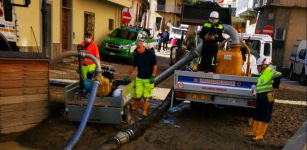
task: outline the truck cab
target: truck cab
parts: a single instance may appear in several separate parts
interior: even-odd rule
[[[291,80],[297,79],[296,78],[296,76],[299,76],[299,80],[301,84],[306,85],[307,79],[307,44],[307,40],[303,40],[299,42],[298,46],[293,52],[290,57],[289,62],[290,75],[289,75]]]
[[[250,49],[251,51],[251,57],[250,61],[251,67],[251,74],[258,74],[256,62],[257,59],[262,56],[266,58],[267,60],[268,61],[272,63],[272,39],[269,35],[259,34],[251,34],[241,33],[237,36],[241,37],[241,38]],[[247,64],[247,59],[244,61],[243,70],[246,70]],[[245,57],[247,58],[247,56]]]
[[[100,54],[103,55],[115,56],[116,57],[125,58],[131,61],[133,57],[133,53],[136,48],[136,44],[138,40],[142,40],[146,43],[146,47],[151,50],[154,50],[154,46],[156,45],[156,40],[155,40],[151,38],[150,37],[149,33],[142,29],[138,28],[118,28],[113,31],[109,35],[100,45]]]

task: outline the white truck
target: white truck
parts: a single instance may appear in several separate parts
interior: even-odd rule
[[[295,78],[298,76],[299,76],[299,80],[300,84],[306,85],[307,83],[307,40],[301,40],[298,44],[297,49],[295,49],[293,53],[291,55],[289,60],[290,62],[289,64],[290,72],[289,76],[291,80],[297,79]]]
[[[207,104],[212,104],[242,107],[250,108],[254,108],[256,100],[255,92],[255,88],[257,83],[257,77],[248,77],[228,75],[203,73],[188,71],[175,71],[174,80],[174,88],[172,98],[173,102],[172,107],[176,101],[191,101],[191,108],[198,107],[199,102]],[[251,65],[251,74],[259,74],[257,70],[256,60],[261,56],[266,57],[269,62],[273,61],[272,60],[272,39],[270,36],[261,34],[249,34],[241,33],[237,35],[250,48],[251,52],[250,67]],[[242,71],[246,72],[247,58],[242,67]],[[194,64],[190,64],[190,68]],[[228,42],[225,47],[229,44]],[[193,62],[198,62],[197,60]]]
[[[24,0],[24,4],[17,4],[11,3],[11,0],[0,0],[0,52],[1,50],[10,51],[18,51],[18,47],[16,45],[18,38],[16,26],[16,21],[17,21],[15,12],[13,6],[24,7],[28,7],[28,5],[32,2],[29,0]]]

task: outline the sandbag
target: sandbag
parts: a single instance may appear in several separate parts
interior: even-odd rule
[[[110,94],[111,90],[111,84],[109,79],[104,77],[105,76],[99,76],[95,78],[100,82],[100,83],[98,87],[97,94],[97,96],[102,97],[108,96]]]

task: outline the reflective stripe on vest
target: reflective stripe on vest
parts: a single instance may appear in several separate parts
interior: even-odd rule
[[[271,69],[270,67],[267,67],[262,73],[260,77],[258,79],[256,89],[257,93],[271,92],[273,89],[273,85],[274,79],[281,76],[282,75],[281,73]]]
[[[211,23],[204,23],[204,27],[211,28],[212,27]]]
[[[223,28],[224,27],[220,24],[218,24],[218,25],[213,28],[217,28],[222,30]]]

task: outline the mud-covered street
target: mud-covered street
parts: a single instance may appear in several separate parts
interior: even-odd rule
[[[130,149],[159,150],[171,150],[178,149],[183,150],[220,149],[281,149],[294,134],[306,119],[307,114],[306,110],[306,106],[276,103],[274,109],[272,122],[269,125],[268,131],[263,142],[253,142],[247,135],[250,130],[249,121],[253,113],[251,109],[218,106],[208,107],[198,110],[192,110],[188,103],[183,103],[168,111],[159,122],[151,125],[144,135],[133,141],[121,147],[122,150]],[[64,116],[64,105],[59,92],[64,89],[51,87],[51,91],[50,96],[54,98],[50,101],[53,107],[51,110],[51,116],[46,120],[36,127],[29,130],[18,135],[1,136],[0,142],[4,143],[8,141],[18,142],[21,148],[38,149],[63,149],[72,137],[79,124],[67,121]],[[114,136],[120,129],[120,125],[100,124],[89,123],[75,149],[81,150],[88,149],[94,149],[108,139]],[[306,86],[302,86],[285,78],[282,82],[276,98],[279,100],[298,101],[306,101]],[[106,60],[105,64],[110,64],[116,68],[116,72],[115,77],[121,79],[123,75],[127,72],[127,65],[123,62]],[[168,58],[158,56],[158,72],[160,73],[168,68]],[[173,79],[174,78],[170,77],[158,86],[162,91],[172,87]],[[63,72],[51,70],[50,78],[59,77],[63,78],[67,77]],[[151,110],[162,102],[161,100],[153,100],[154,105],[152,105]],[[72,67],[68,74],[74,74]],[[70,75],[68,79],[78,77]],[[61,70],[67,72],[66,68]]]

